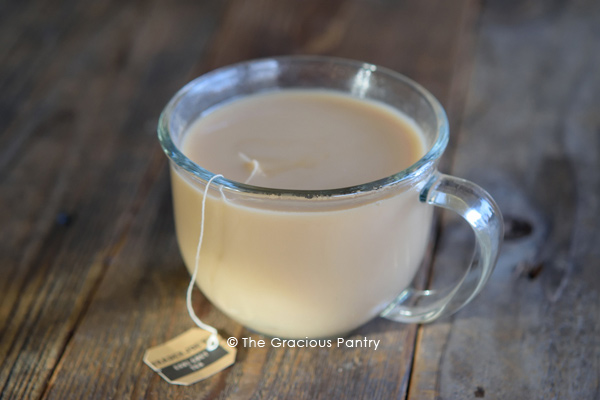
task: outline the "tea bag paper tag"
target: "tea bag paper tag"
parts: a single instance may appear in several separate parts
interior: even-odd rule
[[[235,361],[237,349],[229,346],[225,340],[218,335],[219,345],[214,351],[207,351],[207,341],[212,333],[199,328],[192,328],[171,340],[147,350],[144,356],[143,361],[169,383],[187,386],[209,377],[232,365]]]

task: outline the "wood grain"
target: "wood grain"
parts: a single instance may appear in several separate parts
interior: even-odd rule
[[[154,132],[159,112],[170,96],[190,78],[218,66],[255,57],[302,53],[336,55],[385,65],[419,80],[445,103],[460,105],[464,91],[455,77],[463,62],[460,57],[473,31],[466,22],[473,2],[367,1],[231,1],[189,2],[3,2],[0,29],[0,124],[0,222],[0,398],[309,398],[404,398],[409,383],[416,328],[376,319],[350,337],[380,340],[380,349],[320,349],[240,348],[237,364],[203,383],[184,388],[168,385],[141,362],[144,349],[178,335],[191,325],[185,310],[183,294],[188,278],[176,248],[165,159],[158,146]],[[257,337],[216,311],[197,291],[194,305],[200,317],[216,325],[224,336]]]
[[[477,299],[454,317],[422,328],[419,334],[409,398],[424,399],[488,398],[495,399],[600,399],[600,270],[599,233],[600,153],[600,29],[600,4],[594,1],[562,2],[526,1],[517,5],[493,0],[487,3],[482,19],[474,69],[470,85],[463,130],[451,172],[481,184],[496,198],[507,219],[508,236],[497,267],[488,285]],[[467,227],[449,222],[443,227],[433,282],[443,286],[457,270],[458,254],[469,250]]]
[[[14,36],[31,29],[35,44],[25,50],[19,45],[28,38],[18,37],[7,53],[11,61],[1,66],[10,75],[15,61],[24,69],[20,73],[15,66],[15,79],[2,80],[2,104],[13,102],[3,126],[0,183],[2,234],[0,296],[0,387],[5,398],[40,398],[49,379],[114,257],[129,235],[131,220],[143,198],[145,172],[159,160],[161,167],[164,162],[155,141],[154,130],[158,113],[173,91],[182,85],[206,42],[218,10],[216,2],[197,9],[172,7],[162,10],[141,4],[106,3],[90,5],[75,2],[63,5],[41,3],[24,8],[23,26],[14,26]],[[193,10],[209,17],[204,21],[189,17],[188,24],[179,26],[175,23]],[[36,30],[43,25],[56,33],[56,40],[45,42]],[[184,48],[191,49],[197,55],[191,59],[182,51],[168,51],[178,42]],[[65,224],[56,220],[60,214],[71,215],[71,224]],[[170,24],[161,25],[162,15],[171,15]],[[156,176],[161,168],[152,167]]]

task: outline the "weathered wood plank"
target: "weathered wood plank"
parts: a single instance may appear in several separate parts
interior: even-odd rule
[[[148,151],[155,139],[153,135],[144,140],[142,152],[151,159],[144,167],[142,182],[129,198],[119,224],[124,225],[110,251],[111,257],[104,275],[81,321],[77,326],[53,375],[44,398],[65,398],[230,398],[404,398],[408,384],[416,327],[377,320],[359,330],[352,338],[365,337],[381,342],[379,349],[319,349],[239,348],[238,361],[234,366],[208,380],[189,387],[172,387],[141,363],[144,350],[173,337],[192,325],[185,309],[184,296],[187,274],[178,255],[172,225],[168,182],[159,153]],[[465,8],[473,6],[469,1],[457,3],[438,2],[425,5],[418,1],[390,2],[250,1],[231,1],[207,56],[195,49],[197,62],[194,75],[214,67],[250,58],[291,53],[331,54],[379,63],[408,74],[435,92],[444,102],[449,100],[458,51],[458,44],[469,31],[460,25],[465,19]],[[226,336],[259,338],[215,310],[196,291],[194,303],[200,317],[213,324]],[[180,71],[164,68],[164,87],[182,85]],[[147,104],[136,109],[139,114],[133,121],[156,118],[157,110]],[[162,14],[158,23],[173,23],[165,9],[157,6]],[[156,88],[147,80],[138,90],[148,94]],[[128,108],[134,103],[130,98],[116,99],[117,103]],[[129,150],[140,144],[131,139],[123,148]],[[177,23],[185,27],[193,22],[189,19],[178,19]],[[418,45],[414,43],[412,29],[420,35]],[[143,170],[137,169],[130,174],[140,177]],[[172,54],[182,53],[186,47],[178,47]],[[142,45],[153,47],[155,43],[141,41]],[[426,26],[437,26],[433,32],[427,31]]]
[[[468,178],[489,189],[507,217],[507,240],[497,268],[488,285],[474,302],[454,317],[440,323],[423,327],[420,333],[409,397],[416,399],[492,398],[499,399],[600,399],[600,255],[599,239],[600,213],[600,116],[600,3],[595,1],[557,2],[528,1],[512,8],[499,1],[487,2],[482,23],[474,73],[471,81],[464,127],[452,171],[456,175]],[[468,251],[467,228],[452,223],[444,227],[434,278],[436,284],[448,283],[444,269],[454,270],[460,255]]]
[[[219,2],[180,6],[124,3],[120,2],[87,4],[77,1],[69,18],[64,18],[62,6],[55,5],[61,12],[53,12],[52,4],[41,3],[23,9],[34,14],[21,19],[34,32],[45,23],[58,32],[58,40],[47,45],[19,48],[25,38],[17,40],[18,62],[24,69],[23,76],[12,63],[1,64],[3,71],[16,76],[3,82],[2,105],[11,104],[10,112],[3,114],[2,165],[0,172],[0,218],[2,225],[0,236],[0,398],[40,398],[48,380],[106,270],[130,229],[131,213],[135,213],[140,192],[144,191],[143,173],[148,170],[159,172],[152,165],[164,162],[155,142],[154,130],[158,113],[171,94],[184,82],[216,23]]]
[[[444,103],[449,102],[454,76],[462,71],[465,45],[470,45],[472,30],[472,13],[478,10],[477,2],[464,0],[451,3],[442,1],[422,2],[412,0],[395,2],[375,1],[349,1],[307,2],[295,0],[284,3],[271,0],[262,2],[238,1],[231,7],[213,44],[213,51],[206,64],[201,64],[198,74],[209,69],[253,58],[286,54],[323,54],[361,60],[390,68],[404,74],[421,83]],[[456,96],[463,91],[458,83]]]

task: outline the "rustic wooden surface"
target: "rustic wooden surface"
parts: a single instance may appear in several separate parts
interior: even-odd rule
[[[507,222],[507,240],[492,279],[476,301],[447,322],[426,326],[420,330],[409,396],[420,399],[484,397],[498,399],[600,399],[600,41],[600,3],[596,1],[560,2],[526,2],[514,9],[498,1],[490,3],[482,15],[463,124],[452,168],[453,173],[470,179],[486,187],[499,203]],[[447,266],[469,247],[462,228],[458,223],[444,226],[438,245],[438,265]],[[440,284],[450,281],[445,272],[435,269],[434,282]]]
[[[600,399],[600,74],[600,3],[594,0],[517,2],[348,0],[324,1],[233,0],[110,2],[59,1],[8,1],[0,3],[0,398],[113,399],[129,398],[452,399]],[[352,335],[381,341],[380,349],[315,349],[239,348],[237,364],[204,382],[188,387],[170,386],[141,362],[145,350],[192,327],[183,299],[188,277],[175,244],[166,160],[156,140],[155,127],[161,108],[183,83],[213,68],[246,59],[281,54],[324,54],[364,60],[395,69],[419,81],[439,98],[448,110],[453,128],[451,145],[443,159],[442,170],[473,180],[490,190],[507,216],[507,241],[491,282],[474,302],[454,316],[423,327],[399,325],[379,318]],[[445,217],[437,232],[431,281],[442,286],[469,257],[469,229],[454,219]],[[200,317],[215,325],[226,336],[260,338],[219,313],[196,291],[194,305]]]

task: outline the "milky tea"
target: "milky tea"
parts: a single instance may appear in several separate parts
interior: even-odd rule
[[[433,208],[419,201],[419,189],[409,185],[404,185],[374,199],[339,202],[314,198],[315,207],[284,207],[237,201],[224,190],[212,190],[207,199],[205,213],[205,233],[201,251],[197,282],[204,295],[225,314],[258,332],[282,338],[333,337],[348,333],[381,313],[411,282],[422,260],[427,243]],[[231,180],[259,187],[299,190],[326,190],[360,185],[396,174],[418,161],[426,151],[422,134],[412,119],[387,105],[328,90],[289,89],[243,97],[206,112],[187,128],[181,148],[183,153],[202,168]],[[187,269],[193,271],[201,224],[202,187],[172,168],[173,194],[177,237]]]

